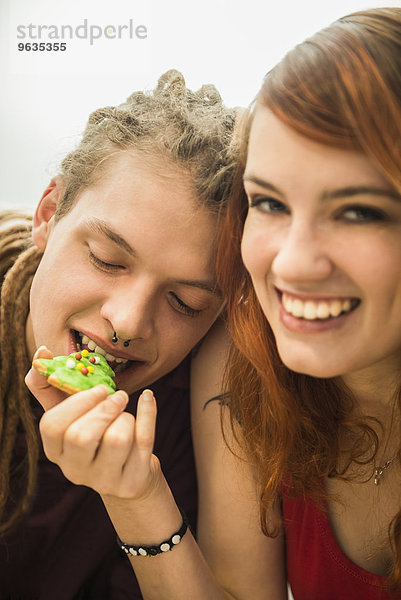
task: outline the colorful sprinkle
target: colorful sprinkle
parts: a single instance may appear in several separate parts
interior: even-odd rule
[[[97,356],[93,357],[95,358],[95,364],[99,364],[101,359],[99,359],[101,358]]]
[[[88,368],[84,367],[81,370],[81,374],[83,375],[87,375],[88,373]]]
[[[92,356],[90,357],[89,358],[89,363],[90,361],[93,365],[96,361],[96,357]]]
[[[80,352],[77,352],[75,355],[75,359],[80,360],[81,360],[82,356]]]
[[[76,363],[75,363],[74,359],[71,358],[67,360],[66,366],[69,368],[75,368]]]
[[[82,356],[85,357],[87,357],[89,353],[87,349],[84,349],[82,352]]]
[[[83,370],[81,369],[84,368],[84,364],[82,363],[78,363],[76,367],[78,371],[79,370]]]
[[[87,367],[87,369],[89,373],[93,373],[94,371],[94,367],[90,365],[90,366]]]

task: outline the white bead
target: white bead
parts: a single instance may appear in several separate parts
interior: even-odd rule
[[[73,369],[71,368],[75,368],[76,363],[74,359],[71,358],[67,360],[66,365],[67,367]]]
[[[138,551],[140,555],[145,556],[147,555],[147,551],[145,549],[141,548],[140,547]]]
[[[178,544],[181,540],[181,536],[177,535],[176,535],[172,537],[172,540],[171,540],[174,545]]]
[[[95,356],[94,359],[95,357],[95,364],[99,364],[101,359],[100,358],[99,356]]]
[[[136,550],[135,549],[131,547],[130,549],[129,547],[129,553],[134,556],[136,556],[138,554]]]
[[[169,551],[170,549],[170,545],[167,543],[163,543],[162,545],[161,543],[160,550],[163,552]]]

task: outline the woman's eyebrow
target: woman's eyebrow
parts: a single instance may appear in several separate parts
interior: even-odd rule
[[[321,197],[322,200],[327,200],[338,199],[360,195],[369,195],[384,196],[397,201],[401,201],[401,195],[394,190],[373,186],[350,186],[342,188],[336,190],[324,192]]]
[[[254,175],[245,173],[243,177],[243,182],[249,181],[254,183],[261,187],[278,194],[283,195],[281,191],[276,187],[272,184]]]
[[[135,251],[125,239],[111,228],[109,226],[106,222],[96,217],[91,217],[86,220],[85,223],[88,227],[91,230],[106,237],[125,251],[132,256],[136,257],[137,256]]]
[[[325,201],[328,200],[338,199],[360,195],[369,195],[384,196],[396,201],[401,201],[401,194],[395,190],[367,185],[360,185],[358,186],[348,186],[334,190],[325,192],[321,196],[321,200]],[[243,182],[250,181],[270,191],[283,195],[283,193],[274,185],[254,175],[245,173],[243,177]]]

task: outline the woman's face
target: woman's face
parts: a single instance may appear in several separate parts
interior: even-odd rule
[[[244,179],[249,205],[242,241],[242,255],[265,315],[271,325],[282,361],[292,370],[318,377],[328,377],[359,373],[370,367],[389,369],[392,373],[399,369],[401,340],[401,198],[377,170],[365,155],[322,145],[305,138],[286,126],[266,108],[258,107],[250,134],[249,152]]]
[[[81,192],[72,210],[56,224],[50,219],[45,241],[45,252],[33,281],[27,330],[27,341],[31,353],[43,343],[56,355],[69,354],[77,349],[77,341],[86,346],[90,341],[116,359],[129,359],[134,362],[116,376],[116,385],[130,393],[150,384],[177,366],[208,330],[221,310],[222,300],[215,288],[215,267],[214,244],[216,233],[215,219],[208,209],[199,207],[190,176],[171,164],[125,152],[118,157],[97,184]],[[37,216],[36,227],[51,217],[42,210]],[[115,330],[120,340],[116,345],[111,342]],[[129,347],[124,347],[123,340],[131,339]],[[117,370],[128,365],[121,363]]]

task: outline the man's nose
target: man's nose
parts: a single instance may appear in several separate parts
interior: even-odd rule
[[[110,322],[113,329],[117,334],[118,339],[123,341],[138,339],[147,340],[151,338],[153,334],[157,301],[155,288],[146,281],[136,281],[134,285],[126,286],[122,289],[116,289],[113,294],[102,307],[102,316]]]

